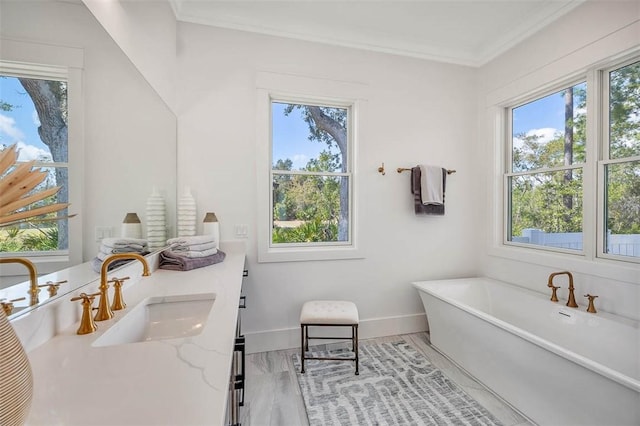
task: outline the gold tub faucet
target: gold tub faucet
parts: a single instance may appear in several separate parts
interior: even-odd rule
[[[563,271],[559,272],[555,272],[551,274],[548,279],[548,287],[553,288],[553,292],[552,301],[555,294],[557,288],[553,284],[553,280],[555,276],[560,275],[567,275],[569,279],[569,296],[567,301],[566,306],[571,307],[578,307],[578,304],[576,302],[574,292],[573,276],[571,272],[567,271]],[[557,301],[557,298],[553,301]]]
[[[109,303],[108,290],[109,286],[107,277],[109,264],[116,260],[127,260],[125,259],[137,260],[141,262],[143,266],[143,272],[142,276],[149,276],[150,274],[148,265],[145,258],[139,254],[135,253],[118,253],[108,256],[103,262],[101,268],[101,276],[99,290],[100,300],[98,306],[98,310],[95,316],[95,321],[101,321],[111,319],[113,316],[113,312]]]
[[[29,272],[30,282],[30,288],[28,293],[30,297],[30,306],[36,305],[39,301],[38,295],[40,290],[38,287],[37,277],[37,273],[35,265],[29,259],[17,257],[18,258],[0,258],[0,264],[9,263],[18,263],[23,265],[27,268]]]

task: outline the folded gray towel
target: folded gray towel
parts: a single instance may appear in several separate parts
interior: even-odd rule
[[[160,254],[159,268],[164,269],[182,271],[187,271],[211,265],[222,262],[227,255],[219,249],[216,253],[206,257],[190,258],[173,252],[169,250],[163,250]]]
[[[446,169],[442,168],[443,190],[443,196],[442,198],[443,204],[439,205],[434,205],[430,204],[426,205],[422,203],[421,186],[421,170],[419,166],[411,168],[411,189],[414,199],[414,208],[415,214],[445,215],[445,204],[444,206],[446,179],[447,173]]]

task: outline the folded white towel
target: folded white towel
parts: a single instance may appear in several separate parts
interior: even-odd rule
[[[167,240],[167,245],[174,245],[176,244],[185,246],[215,242],[215,235],[196,235],[194,236],[187,236],[172,238]]]
[[[217,242],[209,242],[211,243],[195,244],[190,245],[174,244],[169,247],[174,252],[180,252],[191,251],[195,252],[209,250],[213,248],[217,248]]]
[[[422,203],[425,205],[442,205],[444,197],[442,167],[434,166],[428,166],[420,165],[421,173],[421,193]]]
[[[147,239],[125,238],[105,238],[101,240],[101,244],[107,247],[114,248],[118,248],[128,246],[133,244],[140,245],[147,245]]]
[[[115,250],[110,252],[106,252],[102,250],[99,250],[96,256],[96,257],[102,261],[103,261],[108,257],[114,254],[119,253],[130,253],[143,254],[147,254],[148,250],[141,251],[128,249],[129,250]]]
[[[172,249],[168,250],[175,255],[184,257],[189,258],[201,258],[213,255],[218,253],[218,250],[215,248],[199,251],[176,251]]]

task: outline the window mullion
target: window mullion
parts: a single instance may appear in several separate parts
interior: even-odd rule
[[[601,145],[602,135],[601,130],[602,124],[601,119],[603,103],[601,98],[602,94],[602,80],[598,71],[592,70],[587,73],[587,102],[586,147],[586,162],[583,175],[583,250],[586,258],[592,260],[598,255],[600,243],[597,229],[601,229],[599,224],[601,213],[597,207],[601,204],[597,201],[601,193],[598,189],[599,173],[597,162],[601,153]]]

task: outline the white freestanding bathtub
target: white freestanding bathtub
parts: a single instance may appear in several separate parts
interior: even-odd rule
[[[423,302],[429,324],[431,344],[539,425],[640,425],[640,326],[638,322],[600,312],[593,314],[585,312],[586,303],[582,301],[580,308],[567,308],[563,302],[550,302],[549,296],[488,278],[471,278],[450,280],[414,282]]]

